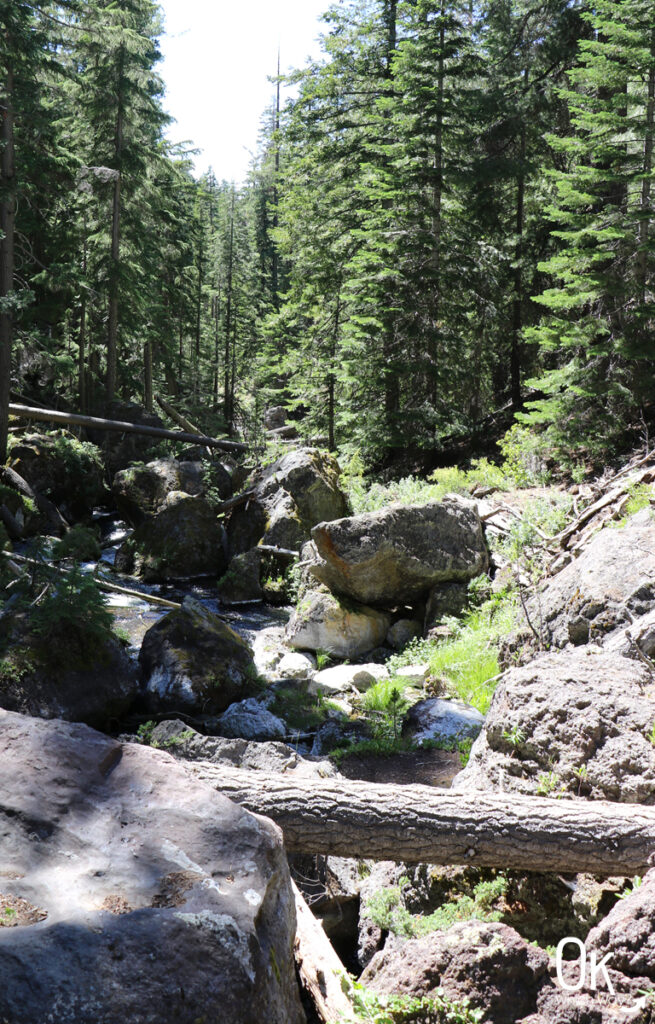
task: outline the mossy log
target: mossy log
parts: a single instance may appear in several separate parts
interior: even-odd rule
[[[655,851],[655,807],[573,799],[559,800],[515,794],[461,793],[420,785],[384,785],[343,779],[301,780],[201,762],[189,766],[189,770],[250,811],[269,817],[282,828],[288,852],[448,865],[462,865],[563,873],[589,873],[600,876],[631,876],[644,874]]]

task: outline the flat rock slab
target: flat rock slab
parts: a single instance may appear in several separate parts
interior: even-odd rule
[[[305,1019],[299,1004],[293,964],[294,902],[279,831],[271,822],[247,812],[190,775],[173,757],[159,750],[113,741],[85,726],[39,720],[0,711],[0,903],[20,908],[21,924],[0,930],[0,1020],[17,1024],[194,1024],[202,1020],[233,1024],[262,1019],[279,1024],[300,1024]]]

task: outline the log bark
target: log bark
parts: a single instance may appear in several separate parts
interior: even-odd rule
[[[56,423],[68,426],[75,425],[97,430],[136,434],[180,441],[187,443],[216,448],[231,452],[241,453],[247,451],[248,446],[240,442],[228,441],[191,433],[174,431],[147,425],[111,420],[72,413],[40,409],[10,403],[9,410],[11,414],[35,421]]]
[[[188,769],[245,808],[272,819],[282,828],[287,852],[331,855],[445,865],[467,865],[534,871],[626,876],[643,875],[655,850],[655,807],[569,799],[559,800],[513,794],[459,793],[421,785],[399,786],[344,780],[303,780],[200,762]]]
[[[326,1024],[334,1024],[345,1019],[356,1021],[351,1003],[342,988],[341,979],[347,972],[334,950],[319,921],[315,918],[294,882],[291,882],[296,908],[296,935],[294,945],[294,954],[299,976],[304,987],[310,995],[320,1019]]]

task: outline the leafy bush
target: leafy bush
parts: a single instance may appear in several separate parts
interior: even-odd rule
[[[479,1024],[483,1016],[482,1010],[471,1009],[467,1000],[460,1003],[455,1003],[448,999],[440,988],[433,997],[413,997],[383,994],[367,990],[360,983],[344,979],[343,987],[352,1001],[354,1017],[344,1019],[343,1024],[350,1024],[352,1020],[365,1021],[369,1024]]]
[[[507,432],[499,443],[499,447],[503,456],[505,470],[518,487],[543,486],[548,482],[549,476],[545,468],[545,461],[549,453],[548,444],[544,436],[519,423],[515,423]]]

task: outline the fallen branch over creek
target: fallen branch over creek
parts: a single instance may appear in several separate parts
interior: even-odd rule
[[[47,409],[38,409],[21,405],[9,404],[9,414],[30,420],[66,425],[79,426],[95,430],[135,434],[179,441],[211,448],[217,448],[228,452],[241,453],[248,450],[248,446],[243,443],[224,440],[182,431],[174,431],[152,426],[112,420]]]
[[[628,876],[643,875],[655,850],[655,808],[597,801],[559,800],[515,794],[461,793],[419,785],[399,786],[338,779],[295,780],[287,774],[274,775],[201,762],[188,765],[189,771],[250,811],[269,817],[282,828],[287,851],[445,865],[470,865],[532,871]]]

